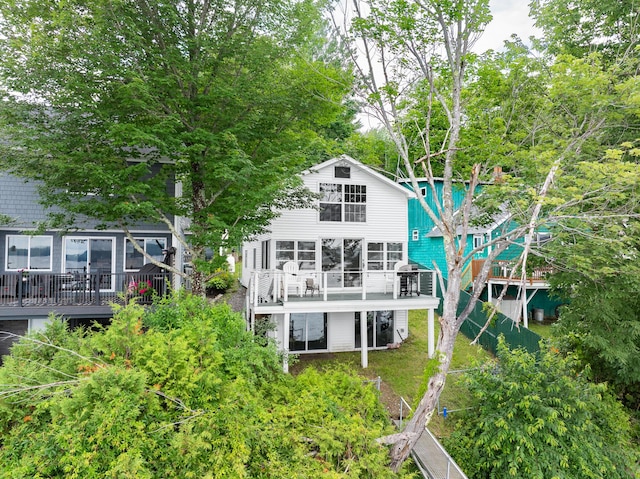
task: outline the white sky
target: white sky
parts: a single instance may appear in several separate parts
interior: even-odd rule
[[[509,39],[511,35],[515,33],[522,39],[525,44],[530,44],[529,37],[539,32],[533,25],[533,20],[528,18],[529,6],[529,0],[490,0],[490,6],[493,18],[487,27],[485,31],[474,47],[474,51],[481,53],[489,49],[502,50],[504,40]]]

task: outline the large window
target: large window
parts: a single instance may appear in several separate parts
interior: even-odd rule
[[[369,311],[367,314],[367,342],[368,348],[376,347],[377,348],[385,347],[389,344],[394,342],[394,311]],[[361,332],[361,316],[359,312],[355,312],[355,348],[360,348],[362,343]]]
[[[366,186],[345,184],[320,183],[320,221],[333,222],[366,222]]]
[[[289,351],[327,350],[327,313],[292,313],[290,316],[290,328]]]
[[[149,261],[142,253],[137,250],[129,239],[125,239],[125,271],[138,271],[140,268]],[[156,260],[160,261],[164,260],[163,249],[166,249],[166,238],[136,238],[137,242],[144,251]]]
[[[297,263],[300,270],[312,271],[316,269],[316,245],[314,241],[294,241],[276,241],[276,269],[282,269],[285,262],[293,261]]]
[[[112,275],[115,263],[114,258],[115,253],[114,249],[115,239],[111,238],[66,237],[64,241],[64,262],[63,267],[65,272],[77,274],[88,273],[100,273],[100,288],[108,290],[113,289]]]
[[[362,239],[322,239],[322,271],[328,272],[327,281],[329,287],[358,287],[362,285]]]
[[[367,269],[371,271],[380,270],[393,270],[395,264],[403,259],[403,245],[399,242],[390,242],[386,243],[382,242],[373,242],[367,244]]]
[[[7,235],[7,249],[5,269],[8,271],[24,269],[33,270],[46,270],[51,271],[52,267],[52,236],[11,235]]]

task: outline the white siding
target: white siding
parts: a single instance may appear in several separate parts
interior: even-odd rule
[[[29,331],[31,332],[38,331],[42,331],[45,329],[46,325],[49,321],[49,318],[35,318],[30,320]]]
[[[394,342],[400,342],[407,339],[409,333],[408,316],[408,310],[396,310],[394,313],[395,330],[394,331]],[[424,313],[424,322],[428,321],[427,320],[426,310]]]
[[[305,175],[303,179],[306,186],[313,192],[318,192],[320,183],[336,183],[366,185],[366,223],[332,222],[320,222],[318,209],[300,209],[286,211],[272,222],[269,237],[274,239],[293,240],[316,240],[322,238],[364,238],[369,241],[402,242],[406,244],[408,239],[408,228],[407,197],[404,193],[373,176],[360,168],[352,167],[350,179],[333,178],[333,165],[320,171]]]
[[[328,327],[329,341],[328,343],[329,351],[336,352],[353,351],[355,340],[354,312],[350,311],[351,312],[332,313],[329,315],[328,322]]]
[[[366,222],[359,223],[347,222],[320,222],[318,208],[289,210],[281,212],[281,216],[273,220],[267,233],[258,236],[243,245],[242,284],[247,285],[254,268],[262,269],[262,241],[270,240],[268,265],[273,269],[276,264],[276,241],[313,241],[316,246],[316,271],[322,271],[321,240],[326,238],[363,239],[362,260],[366,270],[367,244],[372,242],[391,243],[403,243],[403,260],[408,260],[408,191],[389,180],[382,177],[363,165],[351,159],[340,159],[350,166],[350,178],[334,178],[334,171],[337,161],[329,160],[303,176],[304,183],[313,192],[319,192],[320,183],[366,185]],[[352,305],[335,312],[328,313],[327,324],[327,350],[332,352],[353,351],[355,342],[355,311],[361,311],[362,305],[360,301],[354,301]],[[408,337],[408,313],[405,309],[394,312],[394,342],[399,342]],[[284,335],[284,314],[274,314],[273,319],[276,325],[275,337],[281,348]],[[365,277],[366,281],[384,282],[384,277],[376,271]],[[319,302],[318,307],[321,313],[323,304]]]

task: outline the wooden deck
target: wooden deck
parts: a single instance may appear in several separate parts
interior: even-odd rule
[[[509,261],[494,261],[491,265],[487,279],[515,283],[520,280],[520,274],[517,270],[512,276],[513,267],[513,263]],[[547,275],[553,271],[550,267],[539,267],[541,268],[536,268],[528,275],[526,280],[528,284],[541,283],[547,283]],[[479,274],[486,260],[472,260],[472,278],[475,279]]]

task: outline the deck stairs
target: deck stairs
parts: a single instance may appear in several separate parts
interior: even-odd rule
[[[422,474],[425,479],[469,479],[451,457],[433,434],[426,427],[411,451],[411,455]],[[404,399],[405,398],[401,398],[401,414],[400,421],[395,424],[402,429],[402,411],[406,408],[411,409]]]

